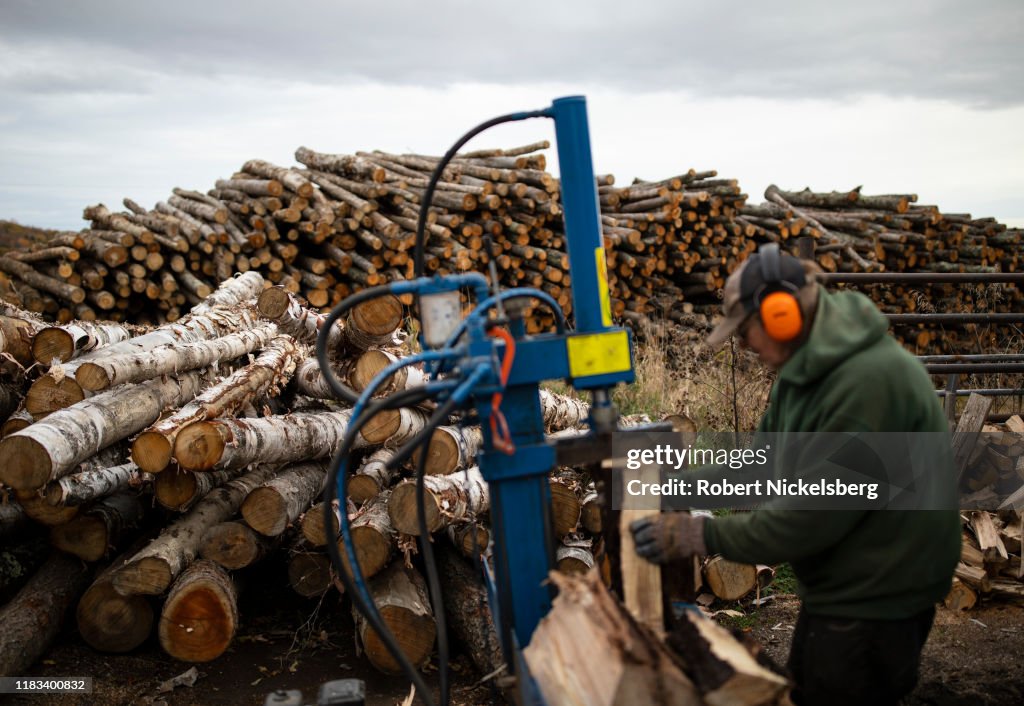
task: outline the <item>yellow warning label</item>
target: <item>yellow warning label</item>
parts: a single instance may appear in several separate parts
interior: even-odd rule
[[[567,347],[570,376],[576,378],[629,371],[631,367],[631,361],[628,336],[625,330],[602,333],[571,336],[567,339]]]
[[[602,321],[603,325],[607,327],[612,326],[612,322],[610,306],[610,298],[607,271],[607,264],[606,255],[603,247],[596,247],[595,252],[596,266]]]

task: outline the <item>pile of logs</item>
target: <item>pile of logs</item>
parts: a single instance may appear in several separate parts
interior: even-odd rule
[[[1024,514],[1020,509],[1007,508],[997,514],[981,510],[972,511],[962,515],[963,533],[960,562],[956,569],[952,588],[945,601],[946,606],[954,610],[970,610],[980,598],[990,598],[1020,602],[1024,599],[1024,569],[1022,547],[1022,533],[1024,529]]]
[[[299,166],[284,167],[253,159],[205,192],[179,188],[150,210],[127,198],[121,212],[96,204],[83,211],[90,227],[78,233],[60,233],[44,246],[0,256],[0,272],[9,277],[15,303],[59,321],[107,319],[152,324],[174,321],[231,273],[252,270],[320,308],[366,286],[409,278],[413,271],[411,248],[428,178],[439,158],[363,151],[354,155],[325,154],[301,146],[294,155]],[[937,207],[918,205],[914,194],[870,196],[855,190],[824,193],[767,188],[765,204],[749,205],[736,180],[717,178],[717,172],[689,170],[671,178],[616,186],[612,176],[597,177],[613,315],[622,320],[657,314],[703,332],[717,312],[725,277],[762,242],[779,241],[792,251],[799,236],[814,239],[817,260],[826,271],[996,272],[1017,270],[1022,234],[990,219],[941,213]],[[463,153],[445,170],[428,216],[426,267],[429,273],[481,270],[493,258],[503,285],[540,287],[572,313],[559,180],[546,172],[542,142],[521,147]],[[873,288],[870,295],[887,311],[1010,311],[1021,304],[1021,292],[1013,287],[981,286],[970,289],[938,286]],[[908,329],[897,332],[922,349],[944,350],[934,331]],[[532,331],[550,326],[551,316],[541,309],[529,321]],[[997,343],[984,333],[984,346]]]
[[[339,585],[326,557],[325,544],[338,541],[338,527],[325,528],[320,504],[328,461],[350,422],[351,412],[333,398],[310,348],[326,318],[252,271],[229,279],[176,322],[149,329],[83,322],[54,327],[8,305],[0,316],[2,414],[0,536],[10,543],[46,530],[56,558],[68,554],[95,567],[46,605],[14,600],[6,610],[9,641],[0,641],[0,661],[38,657],[48,638],[32,625],[60,625],[60,617],[76,599],[79,634],[97,650],[122,653],[140,645],[155,628],[166,653],[183,660],[206,661],[224,653],[238,628],[237,588],[231,574],[280,550],[286,551],[290,583],[302,596],[319,596]],[[433,652],[434,620],[421,575],[408,560],[416,528],[412,480],[385,467],[395,450],[423,428],[430,413],[412,408],[383,412],[363,427],[357,440],[347,506],[360,565],[381,611],[413,661],[421,665]],[[481,605],[469,557],[479,557],[487,548],[488,489],[473,462],[481,438],[478,428],[461,428],[454,422],[437,430],[426,448],[428,525],[449,547],[445,575],[456,606]],[[357,388],[401,352],[402,304],[386,297],[360,305],[330,332],[334,368]],[[557,536],[566,539],[558,560],[567,571],[594,566],[592,539],[579,527],[589,498],[578,474],[566,470],[552,478]],[[550,430],[579,426],[589,413],[586,403],[544,391],[540,399]],[[372,630],[357,618],[360,641],[373,664],[388,672],[398,669]],[[483,645],[494,640],[483,609],[452,622],[470,632],[462,638]],[[417,383],[423,373],[411,368],[391,389]],[[55,558],[57,568],[42,571],[67,572],[67,560]],[[498,661],[498,649],[479,653]]]

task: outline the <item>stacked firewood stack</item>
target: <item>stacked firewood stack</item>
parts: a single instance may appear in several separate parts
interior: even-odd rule
[[[79,633],[94,648],[114,652],[131,651],[156,628],[162,646],[173,657],[194,661],[214,659],[229,646],[238,624],[237,590],[231,574],[281,549],[287,552],[290,584],[303,596],[318,596],[338,585],[323,547],[338,540],[338,528],[325,529],[320,505],[328,460],[345,432],[352,413],[336,401],[310,348],[325,319],[283,288],[269,286],[258,273],[250,272],[231,278],[176,322],[148,330],[87,322],[51,327],[9,306],[0,318],[3,359],[2,409],[0,534],[6,542],[44,526],[55,549],[96,565],[93,576],[82,573],[48,605],[16,600],[0,612],[6,628],[0,642],[0,667],[38,656],[48,638],[36,628],[43,623],[59,627],[59,615],[76,600]],[[430,412],[412,408],[382,412],[362,428],[357,440],[347,505],[360,564],[379,606],[414,662],[423,663],[433,652],[434,620],[421,576],[408,560],[417,531],[411,479],[385,468],[395,449],[423,429]],[[456,606],[483,605],[468,556],[479,556],[487,547],[488,490],[473,462],[480,439],[479,429],[461,427],[439,427],[427,449],[427,522],[431,531],[450,539],[444,574]],[[385,296],[356,307],[328,338],[336,370],[358,390],[401,352],[402,304]],[[568,537],[558,562],[566,571],[594,565],[592,540],[579,533],[587,497],[578,475],[565,470],[552,478],[558,537]],[[588,414],[585,403],[547,391],[541,397],[550,430],[579,426]],[[465,614],[453,622],[473,640],[490,643],[489,659],[497,660],[499,652],[482,608],[473,623]],[[359,620],[360,638],[372,662],[386,672],[398,669],[373,632]],[[49,585],[71,565],[57,553],[28,593]],[[422,372],[412,368],[391,380],[381,394],[422,382]],[[34,355],[48,364],[32,366]]]
[[[1024,601],[1024,569],[1022,565],[1022,532],[1024,528],[1024,513],[1019,509],[1008,507],[996,513],[983,510],[975,510],[962,515],[963,527],[963,538],[960,561],[956,569],[952,588],[944,603],[953,610],[970,610],[981,598],[1019,602]]]
[[[351,155],[324,154],[301,146],[296,152],[297,167],[283,167],[254,159],[206,192],[178,188],[150,210],[127,198],[120,212],[98,204],[85,209],[86,231],[60,234],[44,246],[0,256],[0,270],[11,282],[15,303],[59,321],[109,319],[144,324],[174,321],[231,273],[254,270],[320,308],[364,287],[411,277],[414,234],[429,176],[439,158],[366,151]],[[611,175],[597,178],[613,313],[619,320],[659,314],[702,332],[716,313],[725,277],[762,242],[781,241],[793,251],[799,236],[814,239],[817,259],[826,271],[875,271],[965,272],[1016,271],[1021,234],[993,221],[918,205],[914,194],[870,196],[859,192],[790,192],[769,186],[764,205],[749,205],[736,180],[717,178],[717,172],[691,170],[672,178],[616,186]],[[425,266],[429,274],[483,269],[493,258],[503,286],[534,286],[552,295],[571,314],[571,295],[558,180],[547,172],[542,142],[523,147],[463,153],[444,170],[428,218]],[[967,290],[938,286],[874,288],[870,294],[888,311],[1008,311],[1021,304],[1019,289],[997,286]],[[923,348],[940,348],[934,331],[905,330],[899,335]],[[551,324],[550,314],[540,308],[529,324],[535,332]]]

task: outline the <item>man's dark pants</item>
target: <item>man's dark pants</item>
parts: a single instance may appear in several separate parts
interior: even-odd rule
[[[799,706],[816,706],[826,704],[833,706],[870,704],[875,705],[895,704],[912,690],[917,682],[921,651],[931,628],[935,613],[934,606],[911,618],[893,621],[844,619],[809,615],[801,608],[795,629],[788,667],[796,682],[792,700]]]

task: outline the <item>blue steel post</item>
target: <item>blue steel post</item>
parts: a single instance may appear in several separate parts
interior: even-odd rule
[[[601,221],[591,152],[585,96],[570,96],[553,100],[551,112],[555,125],[567,246],[572,280],[573,310],[577,331],[583,333],[596,333],[611,327],[610,314],[607,319],[602,307],[595,304],[608,301],[607,281],[600,278],[598,272],[598,252],[604,267],[604,257]]]

